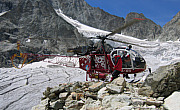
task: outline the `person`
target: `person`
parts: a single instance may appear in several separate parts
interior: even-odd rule
[[[125,68],[130,68],[131,67],[131,63],[130,54],[125,51],[123,53],[122,60],[124,69]]]
[[[95,69],[95,56],[91,56],[91,68],[94,69]]]
[[[115,66],[113,67],[114,71],[112,73],[111,81],[112,81],[116,78],[118,77],[122,70],[122,60],[120,55],[117,55],[113,58],[115,58]]]
[[[128,51],[123,51],[122,60],[122,67],[125,68],[130,68],[131,66],[130,65],[131,63],[130,60],[131,62],[130,57],[129,53],[126,52]],[[127,73],[123,73],[123,77],[126,77],[128,80],[130,78]]]

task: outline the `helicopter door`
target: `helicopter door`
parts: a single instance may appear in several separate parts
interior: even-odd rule
[[[133,64],[133,68],[142,69],[144,69],[146,67],[146,63],[144,59],[140,54],[133,50],[131,50],[130,54],[131,52],[131,57]]]

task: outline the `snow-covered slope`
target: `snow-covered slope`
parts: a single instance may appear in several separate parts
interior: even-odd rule
[[[105,31],[98,29],[85,25],[81,23],[76,20],[74,20],[71,18],[70,18],[63,14],[63,12],[59,9],[55,9],[56,13],[65,20],[69,23],[71,24],[78,29],[79,33],[83,34],[85,38],[86,37],[90,37],[101,36],[105,35],[104,36],[110,33],[110,32]],[[157,42],[151,42],[144,40],[143,40],[129,36],[124,35],[120,34],[116,34],[112,36],[107,37],[116,41],[119,41],[132,44],[146,47],[155,47],[159,45],[159,43]]]
[[[76,81],[85,81],[85,71],[78,68],[74,68],[64,67],[60,65],[56,64],[49,63],[46,61],[40,61],[42,62],[37,62],[29,64],[21,69],[9,68],[0,68],[0,110],[30,110],[32,106],[39,104],[42,93],[48,86],[52,87],[53,86],[58,86],[59,83],[66,83]],[[145,58],[148,67],[152,68],[152,71],[155,71],[159,66],[166,65],[180,61],[180,42],[166,42],[162,43],[157,41],[155,42],[142,40],[128,36],[123,35],[119,34],[115,34],[117,35],[109,36],[115,40],[119,40],[123,41],[144,46],[148,46],[146,47],[133,46],[133,48],[141,54]],[[86,37],[94,37],[98,35],[106,35],[111,32],[109,32],[93,28],[80,23],[77,21],[70,18],[66,16],[59,10],[55,10],[59,16],[63,18],[78,29],[78,31]],[[148,73],[146,70],[144,73],[136,75],[138,76],[136,80],[141,79],[144,75]],[[46,59],[52,62],[58,59],[56,58],[52,59]],[[154,47],[155,48],[146,48],[148,47]],[[115,45],[119,45],[118,43]]]

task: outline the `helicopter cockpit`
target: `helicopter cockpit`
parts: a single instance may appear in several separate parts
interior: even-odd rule
[[[112,63],[113,63],[114,66],[115,64],[115,56],[117,55],[121,56],[122,62],[122,68],[132,69],[137,68],[142,69],[140,68],[145,68],[146,63],[145,62],[144,58],[137,52],[133,50],[119,49],[114,49],[110,54]]]

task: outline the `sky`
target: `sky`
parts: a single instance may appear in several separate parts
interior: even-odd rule
[[[111,14],[114,15],[125,18],[128,13],[133,12],[142,13],[144,14],[146,18],[148,18],[152,20],[157,24],[161,26],[165,25],[168,22],[180,11],[180,0],[85,0],[87,3],[93,7],[98,7]]]

